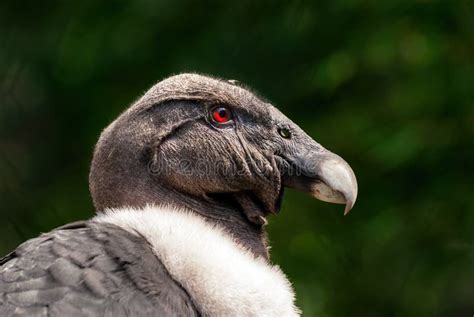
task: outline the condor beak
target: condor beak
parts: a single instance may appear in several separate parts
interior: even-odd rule
[[[283,178],[283,185],[308,193],[312,196],[320,200],[333,203],[345,204],[345,210],[344,215],[348,213],[354,205],[357,197],[358,188],[356,178],[352,169],[341,157],[327,150],[318,147],[318,148],[303,155],[293,154],[293,158],[287,157],[285,159],[291,166],[290,171]]]

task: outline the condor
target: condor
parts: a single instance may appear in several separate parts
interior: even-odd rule
[[[265,231],[266,217],[279,211],[285,187],[296,188],[324,201],[344,204],[346,213],[353,207],[357,194],[357,184],[353,171],[343,159],[322,147],[273,106],[233,81],[228,81],[195,74],[182,74],[165,79],[154,86],[104,130],[96,146],[90,172],[90,191],[98,215],[90,220],[67,225],[28,241],[0,260],[0,315],[74,316],[297,316],[301,313],[294,303],[295,296],[290,283],[280,269],[270,261]]]

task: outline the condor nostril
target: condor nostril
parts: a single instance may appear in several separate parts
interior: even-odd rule
[[[291,131],[287,128],[278,128],[278,132],[280,135],[282,137],[286,139],[290,139],[292,135],[291,136]]]

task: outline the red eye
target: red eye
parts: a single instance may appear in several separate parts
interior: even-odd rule
[[[220,123],[226,123],[230,121],[232,116],[230,110],[224,107],[216,107],[212,112],[212,117],[215,122]]]

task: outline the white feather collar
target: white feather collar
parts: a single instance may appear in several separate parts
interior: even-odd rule
[[[273,266],[261,258],[256,258],[247,250],[238,244],[219,227],[206,223],[199,215],[187,211],[149,206],[143,209],[124,208],[108,210],[103,214],[96,216],[93,221],[118,225],[133,234],[142,234],[152,246],[154,251],[174,279],[186,289],[203,315],[208,316],[299,316],[300,312],[294,303],[294,293],[290,283],[278,266]]]

